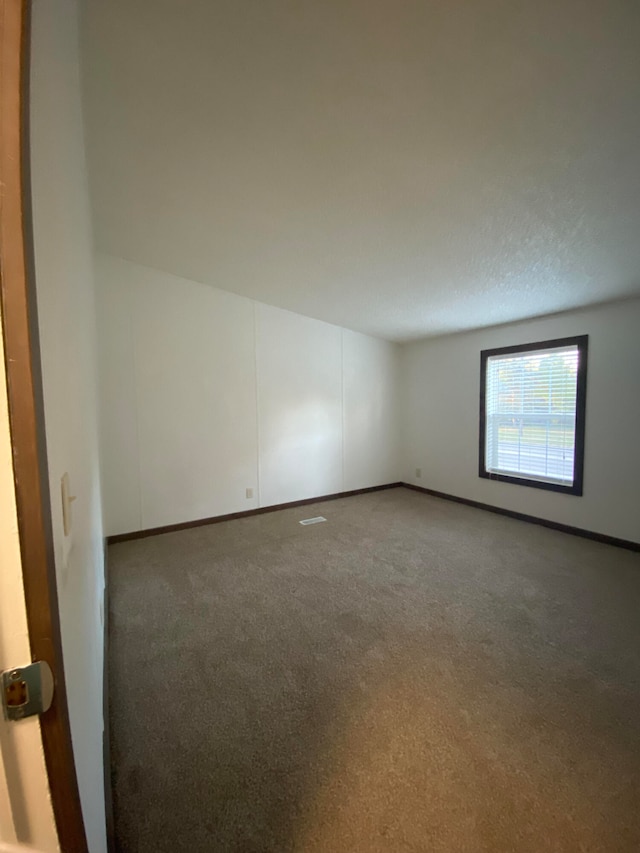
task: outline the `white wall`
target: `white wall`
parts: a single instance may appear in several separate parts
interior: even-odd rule
[[[266,505],[302,499],[310,496],[335,493],[343,490],[342,365],[342,329],[266,305],[256,305],[257,336],[256,351],[258,386],[260,500]]]
[[[640,481],[640,456],[634,449],[635,425],[640,422],[640,301],[635,300],[504,326],[398,346],[102,254],[97,260],[101,354],[101,392],[107,532],[114,534],[402,480],[436,490],[622,538],[640,540],[640,510],[636,483]],[[479,356],[481,349],[585,333],[590,335],[584,496],[575,497],[478,478],[478,424]],[[245,488],[254,488],[254,498],[245,498]]]
[[[151,526],[172,523],[179,508],[180,518],[191,519],[224,512],[229,499],[236,507],[244,498],[244,485],[255,485],[255,469],[253,435],[255,420],[255,389],[253,343],[253,313],[251,304],[228,294],[195,287],[184,290],[165,281],[156,289],[154,277],[141,281],[140,289],[130,294],[134,303],[135,392],[139,463],[139,490],[142,518],[150,520]],[[229,387],[234,388],[232,393],[223,393]]]
[[[640,420],[640,300],[632,300],[516,324],[443,337],[406,345],[401,348],[402,402],[402,479],[428,488],[612,536],[640,542],[640,454],[637,443]],[[585,450],[584,495],[579,497],[482,479],[478,475],[478,441],[480,350],[588,333],[589,348]],[[415,468],[422,468],[422,478],[415,478]]]
[[[121,533],[392,482],[398,479],[397,390],[398,346],[106,255],[99,255],[96,260],[101,377],[101,427],[104,455],[103,475],[107,534]],[[246,498],[246,488],[254,489],[253,498]]]
[[[103,779],[102,657],[103,547],[97,426],[95,326],[92,244],[85,163],[79,75],[77,9],[75,0],[33,3],[31,97],[31,153],[35,255],[53,527],[64,659],[73,745],[86,831],[92,853],[106,850]],[[76,495],[71,535],[64,537],[59,484],[64,472],[69,472],[72,493]]]

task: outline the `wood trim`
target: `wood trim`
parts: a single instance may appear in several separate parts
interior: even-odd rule
[[[400,483],[406,488],[435,497],[469,506],[549,528],[554,530],[592,540],[600,543],[630,550],[636,552],[640,552],[640,543],[590,531],[542,518],[498,507],[473,500],[460,497],[408,483]]]
[[[33,261],[28,138],[29,85],[29,3],[25,0],[0,0],[0,37],[1,89],[0,98],[0,180],[2,187],[0,218],[0,280],[5,364],[7,375],[15,486],[26,605],[32,660],[46,660],[54,673],[56,688],[52,706],[40,719],[42,740],[60,846],[65,853],[86,853],[87,846],[72,749],[63,664],[51,522]]]
[[[479,407],[479,466],[478,473],[481,478],[578,496],[583,496],[583,486],[586,409],[586,392],[588,349],[588,334],[534,343],[497,348],[481,351]],[[486,384],[487,362],[490,357],[498,355],[518,354],[568,346],[577,345],[579,354],[577,381],[576,412],[573,485],[566,485],[538,480],[521,476],[490,472],[486,470],[485,449],[486,425]]]
[[[574,482],[575,494],[582,496],[584,485],[584,468],[585,446],[586,415],[587,379],[589,343],[588,334],[576,337],[579,355],[576,394],[576,412],[574,458]]]
[[[120,534],[112,535],[106,538],[109,545],[192,528],[248,517],[311,504],[323,501],[327,501],[395,488],[402,486],[400,481],[388,484],[336,493],[295,501],[233,513],[163,526]]]

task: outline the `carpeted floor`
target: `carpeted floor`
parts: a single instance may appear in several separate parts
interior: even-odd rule
[[[398,488],[110,546],[111,623],[110,694],[116,833],[120,850],[129,853],[228,853],[366,853],[516,851],[640,851],[640,555]],[[303,528],[298,520],[323,514],[328,522]]]

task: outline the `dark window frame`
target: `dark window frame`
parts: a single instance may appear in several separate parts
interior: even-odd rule
[[[581,335],[526,344],[491,349],[481,351],[479,438],[479,476],[482,478],[578,496],[583,495],[587,374],[588,354],[588,335]],[[570,346],[578,346],[578,368],[576,384],[576,412],[573,483],[568,485],[527,478],[523,476],[500,474],[487,471],[485,455],[486,423],[486,398],[487,362],[490,357],[500,355],[519,354]]]

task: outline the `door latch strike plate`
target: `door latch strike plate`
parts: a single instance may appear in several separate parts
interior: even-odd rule
[[[38,661],[27,665],[2,672],[2,701],[5,718],[11,721],[16,721],[31,716],[43,713],[48,710],[52,703],[54,688],[54,681],[51,669],[46,661]]]

